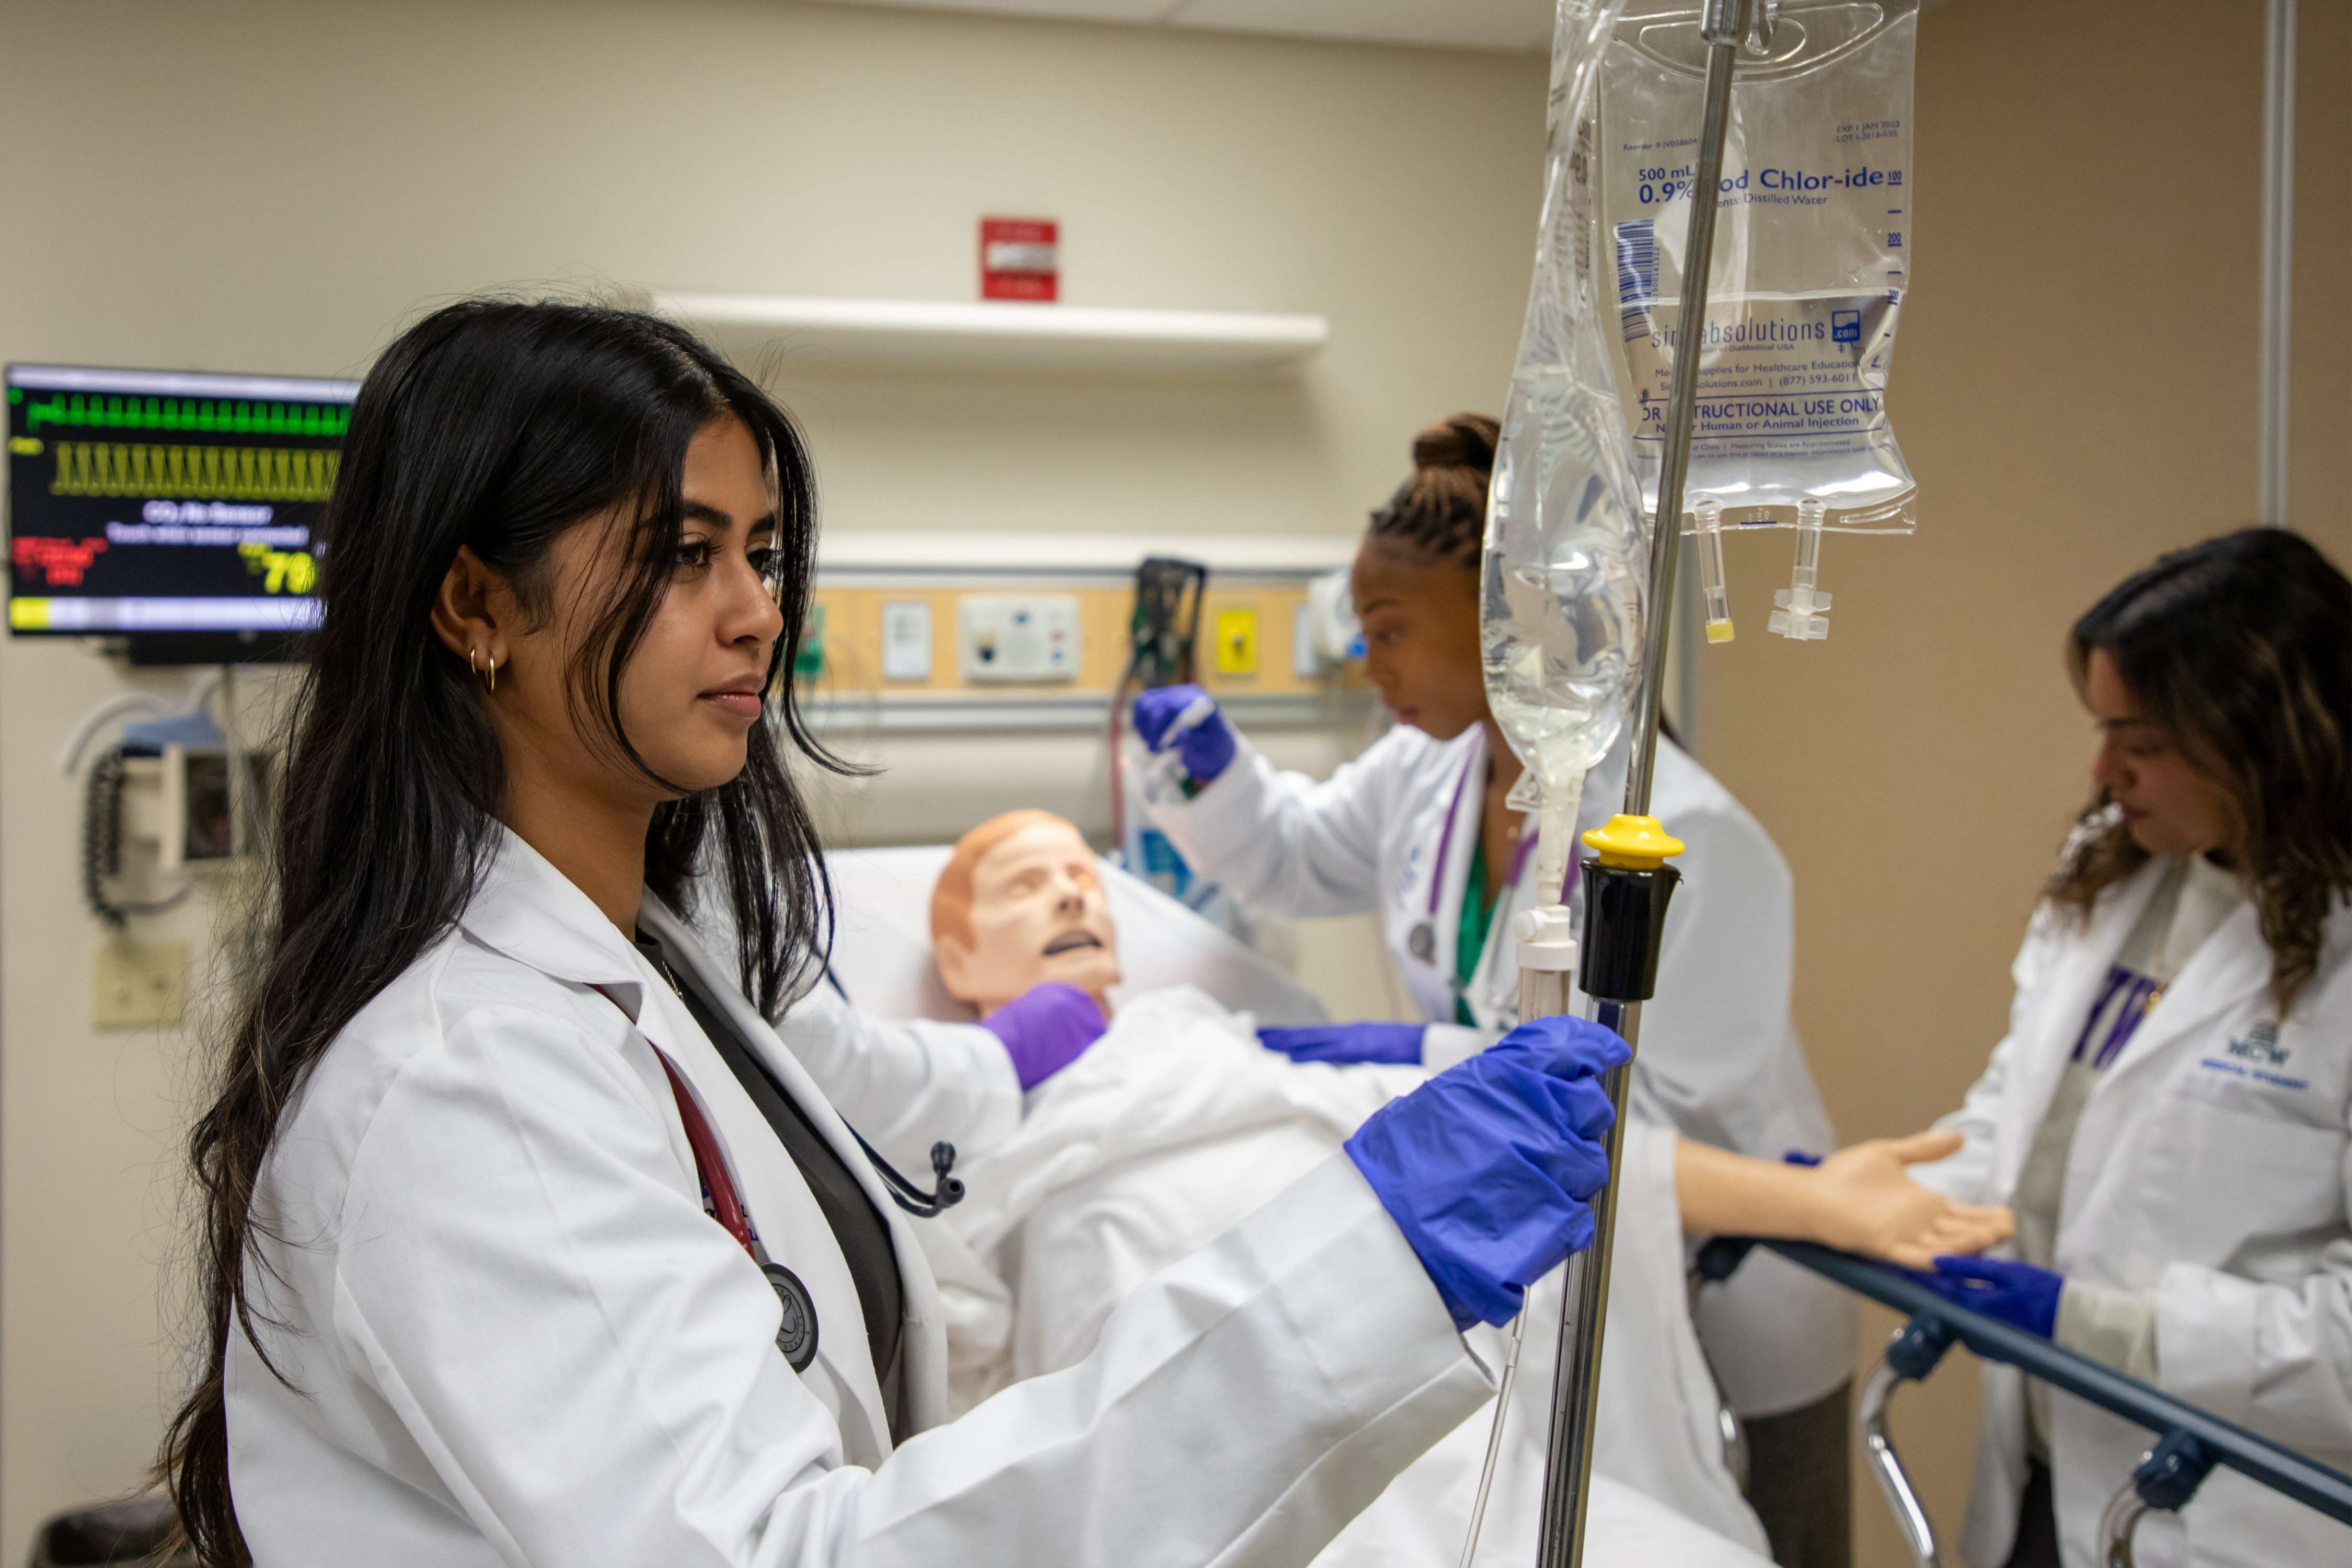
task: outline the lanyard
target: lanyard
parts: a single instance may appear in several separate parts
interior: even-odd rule
[[[767,1264],[715,1134],[669,1056],[647,1039],[670,1087],[693,1157],[698,1177],[715,1220],[734,1237],[757,1265]],[[593,987],[619,1008],[621,1003],[602,986]]]
[[[814,1303],[804,1283],[792,1271],[765,1256],[715,1134],[682,1076],[666,1052],[646,1039],[661,1066],[671,1090],[695,1163],[698,1179],[713,1218],[740,1244],[778,1298],[781,1311],[775,1344],[795,1373],[805,1373],[814,1362],[819,1334]],[[619,1008],[619,1001],[600,986],[593,987]]]
[[[717,1222],[733,1237],[756,1264],[764,1264],[745,1210],[714,1135],[693,1096],[667,1056],[656,1048],[656,1054],[669,1083],[694,1159],[698,1175]]]
[[[1478,759],[1475,755],[1461,770],[1448,803],[1432,876],[1427,900],[1427,915],[1433,921],[1437,912],[1443,889],[1453,832],[1459,807],[1471,773]],[[1498,901],[1503,892],[1516,888],[1539,836],[1521,831],[1507,877],[1496,890]]]

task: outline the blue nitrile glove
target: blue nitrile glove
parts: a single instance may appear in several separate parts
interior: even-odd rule
[[[981,1026],[998,1037],[1012,1059],[1021,1089],[1027,1091],[1079,1058],[1105,1032],[1108,1025],[1098,1005],[1085,992],[1066,982],[1044,982],[981,1019]]]
[[[1418,1065],[1423,1062],[1423,1025],[1378,1021],[1361,1021],[1306,1026],[1261,1028],[1257,1032],[1262,1045],[1299,1063]]]
[[[1134,729],[1148,751],[1156,754],[1173,748],[1192,783],[1204,785],[1220,776],[1237,752],[1237,737],[1212,698],[1197,684],[1185,684],[1145,690],[1137,696],[1133,711]]]
[[[1948,1300],[2046,1340],[2053,1337],[2064,1278],[2057,1272],[2019,1261],[1973,1256],[1951,1255],[1937,1257],[1934,1272],[1913,1271],[1912,1277]]]
[[[1555,1016],[1521,1025],[1492,1047],[1446,1070],[1373,1114],[1344,1146],[1416,1253],[1459,1329],[1481,1321],[1499,1326],[1520,1311],[1525,1289],[1593,1239],[1594,1225],[1589,1202],[1608,1180],[1606,1152],[1600,1140],[1614,1119],[1600,1074],[1630,1059],[1630,1050],[1616,1035],[1588,1020]]]
[[[1818,1167],[1822,1162],[1822,1156],[1798,1150],[1785,1151],[1782,1159],[1784,1163],[1806,1167]]]

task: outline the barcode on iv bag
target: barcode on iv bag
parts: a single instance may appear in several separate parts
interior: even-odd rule
[[[1645,218],[1616,224],[1613,230],[1617,265],[1617,280],[1621,303],[1629,304],[1654,300],[1657,291],[1658,255],[1654,219]]]

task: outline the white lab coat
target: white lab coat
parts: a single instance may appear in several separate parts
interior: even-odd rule
[[[2347,1161],[2352,1152],[2352,911],[2336,910],[2317,975],[2282,1025],[2268,990],[2271,957],[2251,903],[2240,909],[2200,947],[2090,1093],[2071,1147],[2054,1262],[2067,1278],[2156,1295],[2158,1379],[2167,1391],[2340,1468],[2352,1468],[2352,1222],[2347,1222]],[[1914,1174],[1964,1202],[2007,1204],[2098,989],[2164,876],[2161,859],[2105,893],[2085,923],[2044,908],[2036,914],[2016,961],[2010,1028],[1960,1110],[1944,1121],[1968,1138],[1960,1153]],[[2141,1564],[2337,1564],[2352,1560],[2352,1532],[2225,1469],[2215,1470],[2177,1523],[2158,1519],[2140,1527]],[[2069,1568],[2093,1568],[2100,1510],[2151,1444],[2147,1431],[2053,1391],[2050,1437],[2058,1523]],[[1978,1568],[1997,1568],[2011,1552],[2028,1463],[2024,1379],[2011,1368],[1985,1366],[1986,1408],[1962,1552]]]
[[[1424,1059],[1440,1068],[1480,1050],[1517,1022],[1517,952],[1507,932],[1513,914],[1547,900],[1528,868],[1497,900],[1486,950],[1465,994],[1478,1026],[1454,1024],[1456,933],[1482,810],[1486,755],[1483,726],[1445,742],[1400,724],[1323,783],[1280,771],[1245,741],[1229,768],[1191,800],[1153,799],[1152,816],[1197,871],[1223,885],[1244,907],[1298,917],[1379,912],[1387,943],[1429,1028]],[[1643,1006],[1633,1108],[1695,1140],[1773,1161],[1792,1150],[1827,1152],[1835,1140],[1790,1019],[1794,897],[1788,867],[1759,823],[1687,753],[1659,737],[1652,811],[1686,846],[1662,952],[1656,997]],[[1782,1260],[1759,1256],[1727,1285],[1704,1291],[1698,1306],[1701,1331],[1733,1407],[1749,1416],[1781,1413],[1822,1398],[1851,1377],[1859,1318],[1851,1297]],[[1577,832],[1599,826],[1622,808],[1628,745],[1622,742],[1586,780]]]
[[[461,922],[353,1018],[289,1104],[255,1199],[277,1236],[250,1271],[261,1343],[291,1388],[232,1330],[226,1376],[231,1479],[243,1531],[260,1565],[504,1564],[1081,1565],[1085,1568],[1306,1562],[1419,1452],[1461,1422],[1492,1390],[1408,1246],[1345,1156],[1325,1162],[1235,1230],[1137,1291],[1078,1367],[1011,1389],[947,1426],[940,1303],[922,1252],[810,1078],[673,917],[648,900],[643,923],[700,975],[887,1218],[904,1290],[904,1447],[893,1451],[848,1267],[799,1172],[681,1003],[591,902],[520,839],[508,835]],[[815,1363],[795,1376],[773,1344],[779,1303],[741,1247],[702,1213],[692,1154],[651,1040],[669,1054],[706,1110],[768,1252],[804,1281],[819,1319]]]
[[[977,1025],[919,1020],[884,1021],[858,1012],[826,983],[793,1003],[775,1022],[776,1033],[841,1116],[898,1168],[928,1184],[929,1147],[940,1138],[953,1142],[961,1155],[975,1155],[1003,1142],[1019,1127],[1023,1094],[1010,1056],[996,1036]]]

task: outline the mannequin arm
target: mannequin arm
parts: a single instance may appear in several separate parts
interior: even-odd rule
[[[1980,1252],[2008,1238],[2014,1226],[2011,1210],[1961,1205],[1917,1184],[1906,1173],[1906,1166],[1946,1158],[1963,1142],[1957,1131],[1926,1131],[1904,1139],[1866,1141],[1841,1151],[1813,1167],[1754,1160],[1683,1138],[1676,1145],[1676,1181],[1684,1229],[1689,1233],[1751,1236],[1817,1242],[1914,1268],[1931,1268],[1937,1255]]]

